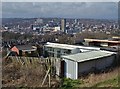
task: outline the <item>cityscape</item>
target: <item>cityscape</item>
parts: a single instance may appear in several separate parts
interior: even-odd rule
[[[118,17],[118,7],[117,3],[111,2],[86,2],[82,3],[82,2],[77,3],[73,2],[65,3],[66,2],[58,3],[50,3],[38,2],[40,3],[34,2],[3,2],[2,5],[2,23],[0,27],[0,32],[2,35],[0,38],[0,48],[1,46],[0,52],[2,56],[2,87],[19,87],[17,88],[42,87],[68,89],[74,88],[89,87],[95,88],[100,87],[120,87],[119,85],[120,75],[119,77],[120,61],[120,27],[117,19]]]

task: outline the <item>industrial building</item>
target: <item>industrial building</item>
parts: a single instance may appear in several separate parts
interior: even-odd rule
[[[104,69],[107,67],[111,66],[113,62],[116,57],[116,53],[108,51],[100,50],[100,48],[92,47],[79,46],[73,45],[64,44],[54,43],[47,42],[45,46],[44,45],[45,54],[49,54],[46,56],[51,57],[60,58],[62,60],[60,69],[58,69],[56,70],[58,75],[69,78],[74,79],[78,79],[80,75],[84,73],[88,73],[92,70],[95,69],[99,70]]]
[[[107,67],[111,66],[116,56],[115,53],[106,51],[102,51],[98,50],[100,51],[92,51],[80,53],[70,55],[64,56],[62,56],[62,58],[64,61],[64,70],[63,68],[64,72],[64,77],[70,78],[73,79],[78,79],[78,78],[82,73],[85,74],[83,73],[88,73],[92,70],[94,69],[94,70],[98,69],[96,70],[101,70],[106,68]]]

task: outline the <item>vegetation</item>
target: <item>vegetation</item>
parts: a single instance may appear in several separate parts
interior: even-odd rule
[[[65,44],[75,44],[77,40],[78,42],[84,40],[84,38],[91,38],[106,39],[112,37],[112,35],[108,35],[105,33],[100,33],[86,32],[78,33],[74,35],[64,34],[52,34],[38,35],[40,36],[29,34],[23,34],[8,32],[4,32],[2,33],[3,39],[3,41],[11,41],[13,42],[17,40],[23,41],[22,40],[26,42],[29,41],[29,43],[45,42],[49,42],[47,41],[51,42],[55,42],[57,38],[57,42]]]
[[[15,40],[19,40],[17,39],[21,40],[24,40],[28,38],[32,38],[32,35],[28,34],[26,34],[22,35],[18,33],[8,32],[3,32],[2,34],[3,40],[4,40],[8,41],[12,39]]]
[[[94,87],[120,87],[119,83],[120,79],[120,75],[117,76],[117,77],[103,81],[104,82],[100,82],[92,86],[92,87],[96,88]]]
[[[80,80],[73,80],[69,78],[64,78],[63,81],[62,87],[60,88],[65,89],[69,89],[77,87],[80,87],[80,84],[84,82]]]
[[[92,38],[96,39],[94,38],[99,39],[106,39],[110,37],[112,37],[112,35],[107,35],[106,33],[100,32],[102,33],[98,32],[100,33],[96,32],[98,33],[90,32],[84,32],[76,34],[76,38],[82,38],[80,39],[88,38]]]
[[[10,59],[4,60],[3,61],[2,66],[3,64],[2,71],[2,81],[3,87],[17,87],[21,89],[28,89],[28,87],[41,87],[41,84],[44,78],[46,73],[45,68],[45,66],[44,66],[37,61],[39,60],[34,59],[30,64],[29,62],[26,66],[25,64],[21,65],[19,62],[18,64],[16,59],[16,61]],[[90,87],[94,89],[94,88],[101,87],[120,87],[119,84],[120,79],[120,75],[118,73],[118,69],[119,71],[120,67],[116,67],[116,68],[111,69],[108,71],[103,73],[103,72],[99,74],[93,74],[95,73],[89,74],[89,75],[85,77],[81,77],[80,79],[74,80],[67,78],[63,78],[62,81],[60,81],[56,80],[56,78],[51,76],[51,87],[54,87],[64,89],[72,89],[86,87]],[[47,79],[43,87],[48,87],[48,79]],[[29,60],[28,58],[27,60]]]
[[[30,64],[30,62],[26,62],[23,64],[20,63],[22,62],[19,62],[16,60],[14,60],[9,58],[4,60],[3,59],[2,70],[2,86],[5,87],[14,87],[22,89],[24,88],[25,89],[29,87],[41,87],[41,85],[45,76],[46,72],[46,68],[42,63],[41,65],[38,59],[33,59]],[[51,78],[51,87],[58,87],[59,83],[59,81],[57,81],[52,75]],[[48,78],[47,78],[43,86],[44,87],[48,87]],[[20,61],[20,58],[19,60]]]

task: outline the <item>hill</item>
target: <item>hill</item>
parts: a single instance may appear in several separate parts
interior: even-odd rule
[[[12,62],[12,59],[6,59],[8,60],[3,60],[2,67],[2,86],[5,87],[41,87],[41,85],[46,73],[45,68],[45,66],[44,66],[34,59],[34,64],[22,65],[18,64],[20,63]],[[55,77],[51,76],[51,87],[54,87],[59,88],[61,86],[63,88],[70,89],[72,87],[90,87],[94,88],[101,87],[120,87],[119,85],[120,77],[119,73],[120,67],[114,67],[116,68],[111,68],[107,71],[102,72],[98,74],[90,73],[86,76],[85,77],[81,77],[77,80],[67,79],[62,80],[64,81],[57,80]],[[48,87],[48,82],[49,80],[47,79],[43,87]],[[62,85],[63,83],[63,87]]]

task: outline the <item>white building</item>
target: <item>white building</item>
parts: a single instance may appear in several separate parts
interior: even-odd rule
[[[55,31],[60,31],[60,27],[55,27]]]
[[[54,43],[47,42],[45,46],[44,47],[45,52],[47,52],[48,56],[55,57],[56,57],[60,58],[62,54],[63,55],[74,54],[78,53],[85,52],[93,50],[100,50],[100,48],[92,47],[79,46],[73,45],[64,44]]]

